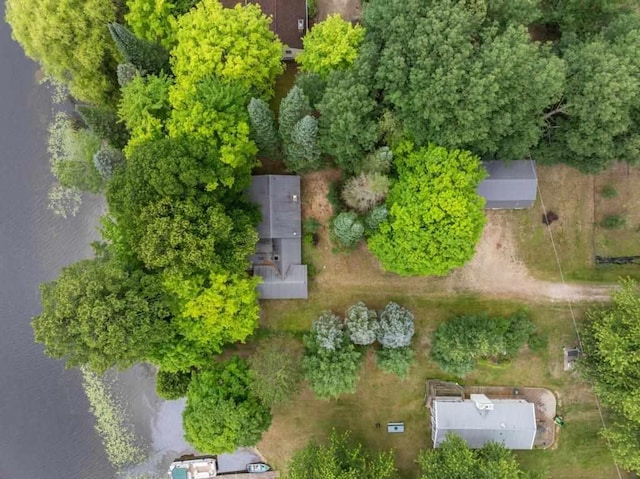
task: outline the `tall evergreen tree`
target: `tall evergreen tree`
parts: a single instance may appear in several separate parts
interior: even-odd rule
[[[118,49],[124,58],[126,62],[131,63],[141,70],[148,74],[160,74],[161,72],[170,73],[169,53],[160,45],[138,38],[129,30],[124,26],[115,22],[108,25],[111,35]]]
[[[256,144],[260,153],[267,157],[272,157],[277,154],[278,146],[278,138],[274,123],[274,116],[268,105],[264,100],[252,98],[248,106],[249,115],[251,126],[251,138]]]
[[[288,169],[297,173],[306,173],[320,169],[322,165],[321,154],[317,141],[318,125],[317,121],[314,117],[307,115],[298,122],[292,130],[290,142],[285,144],[285,163]]]
[[[284,145],[291,141],[291,135],[296,124],[307,115],[312,113],[308,100],[301,88],[295,85],[289,92],[286,97],[282,99],[280,106],[279,117],[279,133]]]

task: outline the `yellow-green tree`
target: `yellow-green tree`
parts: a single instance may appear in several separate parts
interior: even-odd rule
[[[152,42],[156,42],[168,49],[174,46],[175,42],[176,17],[177,11],[175,3],[169,0],[127,0],[127,6],[129,11],[125,16],[126,22],[136,36]]]
[[[476,243],[480,238],[485,220],[483,209],[484,200],[476,194],[476,187],[484,176],[478,158],[467,151],[447,149],[430,144],[428,148],[414,149],[413,143],[405,142],[395,150],[395,165],[399,176],[387,199],[389,214],[378,230],[369,240],[369,247],[373,254],[380,259],[385,269],[403,275],[446,275],[451,269],[464,265],[473,256]]]
[[[358,54],[358,48],[364,38],[365,30],[359,25],[354,25],[342,19],[339,14],[333,14],[328,16],[326,20],[315,25],[303,39],[304,51],[296,57],[296,61],[301,65],[302,70],[318,74],[325,78],[335,69],[345,69],[352,65]]]
[[[13,29],[13,38],[21,44],[28,56],[40,63],[46,74],[68,85],[72,95],[80,100],[103,105],[116,90],[115,71],[117,62],[115,58],[116,51],[107,29],[107,24],[116,20],[116,12],[115,2],[108,0],[69,0],[63,1],[41,0],[6,0],[6,19]]]
[[[270,19],[263,14],[258,6],[250,4],[245,6],[236,5],[233,9],[224,8],[218,0],[204,0],[179,19],[176,35],[177,45],[172,51],[172,64],[178,85],[184,89],[211,75],[222,80],[233,81],[246,88],[253,96],[262,97],[271,93],[275,78],[283,72],[282,55],[282,44],[269,28]]]

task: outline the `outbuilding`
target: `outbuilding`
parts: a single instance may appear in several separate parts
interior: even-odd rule
[[[534,160],[515,160],[510,162],[498,161],[486,161],[482,164],[489,174],[480,184],[477,189],[477,193],[486,199],[485,209],[523,209],[531,207],[536,199],[538,182]]]

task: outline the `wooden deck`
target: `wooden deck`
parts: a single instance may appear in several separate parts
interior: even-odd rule
[[[275,479],[280,477],[280,473],[277,471],[269,471],[262,473],[222,473],[217,475],[223,479]]]

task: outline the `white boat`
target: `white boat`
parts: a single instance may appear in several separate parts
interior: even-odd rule
[[[250,463],[249,465],[248,463],[246,468],[248,473],[262,473],[267,472],[271,469],[270,466],[264,463]]]
[[[217,477],[217,460],[216,456],[201,456],[197,457],[193,456],[184,456],[173,461],[169,468],[168,473],[171,479],[209,479]]]

